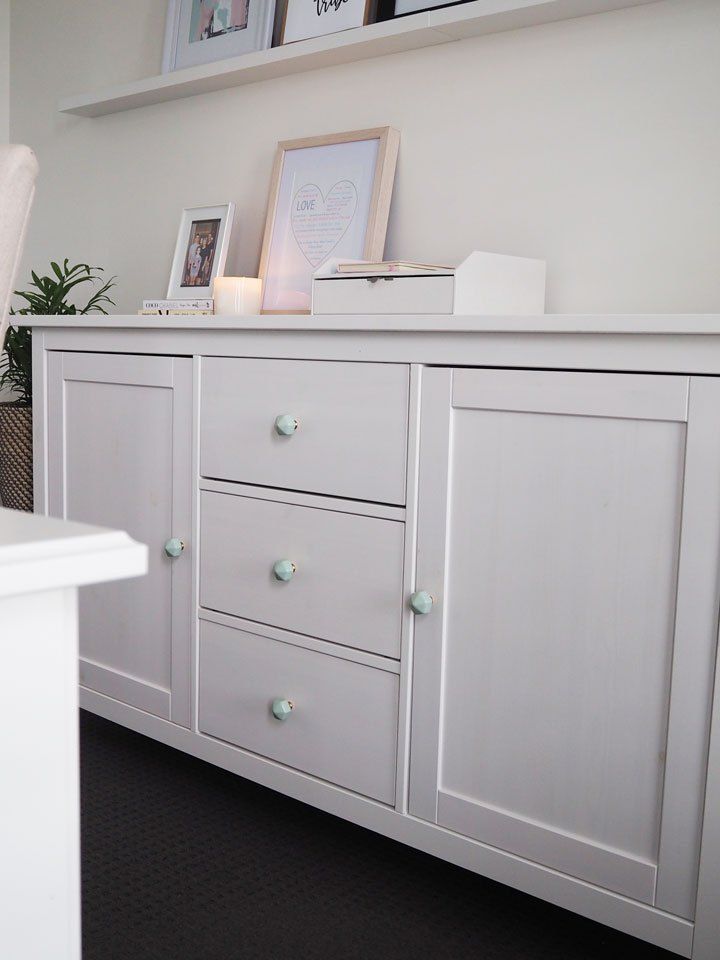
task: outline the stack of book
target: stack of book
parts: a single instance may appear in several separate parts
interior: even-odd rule
[[[337,266],[338,274],[357,275],[397,275],[438,274],[446,275],[454,272],[454,268],[441,265],[420,263],[407,261],[357,262],[340,262]]]
[[[138,315],[204,315],[213,314],[214,299],[192,298],[190,299],[168,299],[144,300],[142,309],[138,311]]]

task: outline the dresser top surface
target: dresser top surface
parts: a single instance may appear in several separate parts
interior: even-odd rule
[[[125,330],[261,331],[268,332],[452,334],[505,334],[510,333],[539,334],[720,335],[720,314],[554,314],[519,316],[381,315],[314,316],[308,315],[213,316],[192,316],[102,315],[93,314],[66,316],[31,316],[14,318],[14,323],[25,326],[48,328],[81,328]]]

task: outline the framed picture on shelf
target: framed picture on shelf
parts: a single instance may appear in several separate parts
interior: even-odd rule
[[[259,273],[264,282],[262,313],[307,313],[311,310],[312,275],[330,256],[351,259],[381,260],[383,255],[400,135],[390,127],[372,129],[279,142],[273,169]]]
[[[378,0],[377,20],[385,20],[410,14],[420,12],[472,2],[472,0],[439,0],[435,3],[430,0]]]
[[[284,44],[338,32],[365,25],[370,22],[373,0],[286,0],[280,36],[280,43]]]
[[[172,266],[167,295],[168,299],[201,298],[212,298],[212,281],[217,276],[222,276],[224,272],[230,233],[234,216],[234,203],[228,203],[220,206],[188,208],[183,210]]]
[[[169,0],[168,4],[162,69],[164,73],[180,69],[266,49],[271,46],[275,4],[274,0]]]

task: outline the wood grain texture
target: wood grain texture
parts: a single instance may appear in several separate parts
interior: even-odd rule
[[[200,632],[200,678],[199,727],[204,732],[388,804],[394,801],[398,676],[244,631],[238,631],[203,621]],[[274,698],[289,698],[295,707],[288,719],[280,722],[270,712]]]
[[[710,722],[720,600],[720,434],[717,415],[720,410],[720,380],[695,377],[690,380],[690,401],[685,458],[685,471],[673,657],[672,692],[668,722],[662,825],[656,905],[668,912],[688,918],[694,917]]]
[[[123,690],[138,704],[137,685],[148,684],[145,706],[154,705],[165,716],[166,700],[157,696],[158,688],[173,698],[172,715],[177,722],[190,724],[189,672],[191,604],[191,499],[192,361],[188,359],[63,353],[50,356],[48,367],[48,503],[51,514],[131,531],[136,539],[149,545],[149,574],[143,580],[101,585],[84,590],[81,599],[81,655],[99,668],[88,669],[87,682],[97,676],[103,693],[108,690],[108,678],[99,669],[118,673],[114,696]],[[176,562],[166,558],[162,546],[171,535],[188,541],[186,550]]]
[[[167,720],[171,719],[171,699],[169,690],[125,674],[115,668],[111,669],[82,657],[79,666],[79,679],[82,686]]]
[[[201,604],[205,607],[389,657],[399,658],[402,596],[403,525],[395,522],[245,497],[205,492],[201,493]],[[284,558],[297,565],[296,573],[288,583],[276,580],[273,574],[273,563]]]
[[[409,813],[434,823],[437,819],[437,794],[440,754],[441,694],[440,680],[443,669],[443,641],[447,577],[446,562],[448,525],[446,512],[449,493],[451,458],[452,371],[447,369],[425,369],[422,381],[418,486],[418,503],[416,573],[412,590],[427,590],[435,601],[430,615],[414,618],[414,633],[411,748],[409,778]]]
[[[455,370],[450,417],[450,371],[429,371],[425,378],[420,476],[419,587],[444,593],[444,604],[417,622],[411,775],[411,812],[644,901],[653,903],[656,866],[682,884],[689,874],[670,858],[659,858],[663,785],[682,782],[665,762],[675,619],[675,593],[684,484],[704,475],[693,461],[684,466],[688,378],[623,377],[601,374]],[[672,727],[690,755],[701,746],[701,732],[684,727],[691,715],[680,702],[676,711],[684,718]],[[669,834],[696,829],[697,816],[686,812],[668,822]],[[437,467],[451,450],[448,485],[439,485]],[[690,654],[689,663],[706,674],[708,666]],[[686,561],[689,575],[700,558]],[[720,532],[711,522],[708,537]]]
[[[187,730],[94,690],[82,689],[83,702],[104,715],[332,812],[688,956],[692,940],[692,901],[704,780],[717,610],[718,478],[717,402],[711,377],[658,376],[684,369],[720,373],[720,327],[715,318],[508,318],[507,329],[502,318],[254,318],[243,331],[230,319],[208,318],[216,327],[206,330],[193,318],[161,318],[145,330],[132,329],[137,318],[109,318],[85,329],[82,318],[55,318],[39,328],[37,352],[52,366],[56,350],[101,351],[102,386],[111,392],[131,376],[112,372],[122,350],[150,361],[153,353],[195,354],[194,463],[189,478],[199,470],[201,356],[264,365],[270,360],[313,368],[407,367],[410,361],[461,366],[416,368],[409,403],[422,405],[421,430],[407,416],[408,388],[392,411],[404,405],[404,438],[387,444],[410,458],[400,500],[372,505],[332,486],[343,467],[330,457],[325,491],[281,490],[242,482],[253,455],[238,460],[238,479],[200,480],[211,496],[249,495],[272,508],[345,515],[388,525],[415,524],[414,481],[420,469],[417,571],[409,537],[400,549],[397,614],[403,626],[400,661],[296,632],[296,624],[268,627],[220,613],[202,613],[213,625],[389,676],[400,686],[392,799],[379,804],[267,755]],[[717,940],[717,878],[713,866],[715,755],[713,739],[705,811],[706,854],[700,863],[696,957],[709,960]],[[44,440],[52,453],[68,432],[50,388]],[[402,607],[414,587],[430,589],[437,601],[432,614],[414,619]],[[371,378],[358,373],[356,402],[366,416],[376,410]],[[257,403],[260,387],[229,401],[224,419]],[[529,367],[567,366],[569,370],[468,371],[489,362]],[[75,401],[75,422],[87,425],[93,403]],[[657,869],[657,907],[642,903]],[[458,622],[475,643],[458,655]],[[536,606],[528,608],[523,580],[535,584]],[[196,497],[191,556],[201,527]],[[360,443],[384,427],[360,426]],[[409,815],[403,804],[410,752]],[[307,390],[322,393],[321,377],[311,377]],[[337,397],[346,377],[338,376],[328,396]],[[413,737],[406,737],[411,702]],[[435,490],[428,507],[422,490]]]
[[[708,768],[702,828],[702,842],[693,946],[693,960],[716,960],[720,938],[720,662],[716,650],[716,662],[711,733],[708,757]]]
[[[368,501],[403,504],[405,497],[408,393],[408,366],[380,365],[287,362],[256,359],[228,359],[209,357],[203,359],[201,426],[201,472],[206,477]],[[274,426],[277,415],[289,414],[300,423],[293,436],[279,436]]]

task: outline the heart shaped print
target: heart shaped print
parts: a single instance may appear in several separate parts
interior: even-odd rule
[[[306,184],[297,191],[292,203],[291,220],[292,231],[299,248],[305,258],[313,267],[317,267],[326,260],[348,230],[357,210],[358,199],[356,187],[351,181],[345,180],[336,183],[325,196],[316,184]]]

